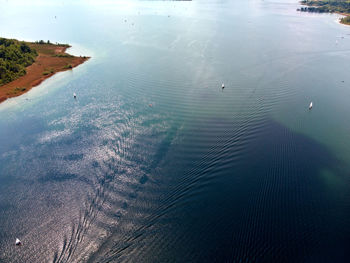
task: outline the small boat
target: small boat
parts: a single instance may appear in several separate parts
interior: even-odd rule
[[[225,87],[224,82],[222,85],[222,89],[226,88]]]
[[[73,96],[76,100],[76,93],[73,93]]]
[[[313,106],[313,102],[311,102],[309,106],[309,110],[311,110]]]
[[[15,244],[16,246],[20,246],[22,244],[20,240],[17,238],[16,239]]]

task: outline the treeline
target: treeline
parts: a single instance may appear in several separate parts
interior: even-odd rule
[[[325,7],[315,7],[311,6],[313,7],[302,7],[299,9],[296,10],[299,11],[304,12],[317,13],[333,13],[334,11],[329,9]]]
[[[55,44],[51,42],[50,41],[50,40],[45,41],[43,40],[38,40],[40,41],[35,41],[35,44],[40,44],[40,45],[44,44],[55,45],[60,46],[71,47],[67,44],[61,44],[56,42]]]
[[[307,7],[303,7],[299,9],[297,11],[310,12],[325,13],[330,12],[328,13],[337,12],[350,14],[350,2],[346,0],[335,0],[331,1],[327,0],[303,0],[302,2],[301,0],[301,4],[309,6]]]
[[[17,40],[11,39],[0,38],[0,86],[12,81],[21,76],[26,75],[26,67],[32,64],[35,60],[37,54],[36,50],[30,48],[28,44]]]

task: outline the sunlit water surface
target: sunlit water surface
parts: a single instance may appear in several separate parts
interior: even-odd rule
[[[350,256],[350,74],[350,28],[337,23],[338,15],[315,15],[297,12],[298,0],[168,2],[160,1],[1,1],[0,36],[34,41],[40,39],[72,44],[71,54],[92,56],[89,61],[71,71],[57,74],[26,94],[0,104],[0,262],[283,262],[345,262]],[[22,240],[23,246],[17,248],[14,244],[16,236]],[[311,100],[315,108],[307,110]]]

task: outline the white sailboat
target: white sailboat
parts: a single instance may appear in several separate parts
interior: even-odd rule
[[[17,238],[16,237],[15,245],[18,246],[22,244],[20,240]]]
[[[311,102],[309,106],[309,110],[311,110],[313,106],[313,102]]]

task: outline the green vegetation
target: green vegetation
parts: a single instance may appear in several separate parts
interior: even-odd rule
[[[307,7],[302,8],[298,11],[315,12],[321,13],[330,12],[337,12],[341,13],[350,14],[350,1],[348,0],[305,0],[301,1],[301,4],[309,6]]]
[[[36,41],[35,44],[39,44],[43,45],[44,44],[55,45],[65,47],[70,47],[70,45],[68,44],[61,44],[56,42],[55,44],[50,42],[50,40],[45,41],[43,40],[38,40],[40,41]]]
[[[341,23],[345,24],[350,25],[350,16],[346,16],[348,17],[341,18],[340,21]]]
[[[72,65],[71,64],[67,64],[67,65],[62,68],[64,69],[72,69]]]
[[[344,14],[349,15],[350,13],[350,1],[348,0],[304,0],[300,2],[300,3],[307,6],[308,7],[302,7],[296,10],[299,11],[306,12],[327,13],[331,13],[335,12]],[[340,21],[341,23],[350,25],[350,18],[348,15],[347,17],[341,18]]]
[[[10,82],[17,78],[26,74],[25,68],[33,63],[38,54],[34,49],[30,48],[27,43],[11,39],[0,38],[0,86]]]
[[[44,76],[51,74],[53,74],[55,72],[54,69],[48,69],[50,70],[45,70],[43,73]]]
[[[86,61],[90,57],[78,57],[70,55],[65,52],[68,47],[71,47],[67,44],[54,44],[49,41],[24,42],[13,39],[0,38],[0,102],[12,97],[18,96],[29,90],[33,87],[40,84],[45,79],[51,76],[57,72],[68,70]]]
[[[75,56],[66,53],[64,54],[58,54],[52,56],[54,57],[73,57]]]
[[[26,90],[26,88],[22,87],[16,87],[16,88],[7,93],[7,95],[15,95]]]

